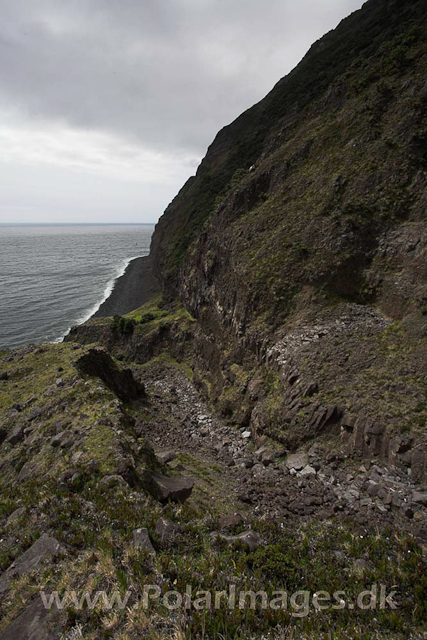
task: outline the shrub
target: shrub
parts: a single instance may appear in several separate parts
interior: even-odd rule
[[[127,336],[132,334],[134,330],[135,324],[135,320],[131,318],[126,318],[121,316],[115,315],[113,319],[111,327],[112,331],[118,332],[120,335]]]

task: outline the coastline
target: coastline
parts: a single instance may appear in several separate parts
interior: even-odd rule
[[[105,317],[116,315],[123,315],[136,309],[152,299],[160,291],[159,286],[152,267],[152,261],[150,256],[146,256],[136,258],[130,261],[123,275],[118,278],[115,283],[110,295],[90,318]]]

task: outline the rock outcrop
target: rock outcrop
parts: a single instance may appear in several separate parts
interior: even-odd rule
[[[116,365],[111,357],[106,351],[95,348],[90,349],[76,361],[76,367],[81,373],[98,377],[105,383],[108,388],[116,394],[119,398],[125,402],[138,399],[143,399],[145,395],[144,387],[134,379],[132,372],[128,369],[121,369]]]

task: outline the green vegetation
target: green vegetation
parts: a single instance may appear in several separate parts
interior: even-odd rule
[[[112,331],[117,331],[120,335],[124,336],[128,336],[133,334],[136,323],[134,319],[121,316],[115,315],[112,320],[111,327]]]

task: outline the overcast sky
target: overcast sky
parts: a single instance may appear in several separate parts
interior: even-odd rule
[[[362,0],[0,0],[0,222],[155,222],[189,176],[193,174],[218,130],[262,97],[297,64],[313,42],[363,4]]]

